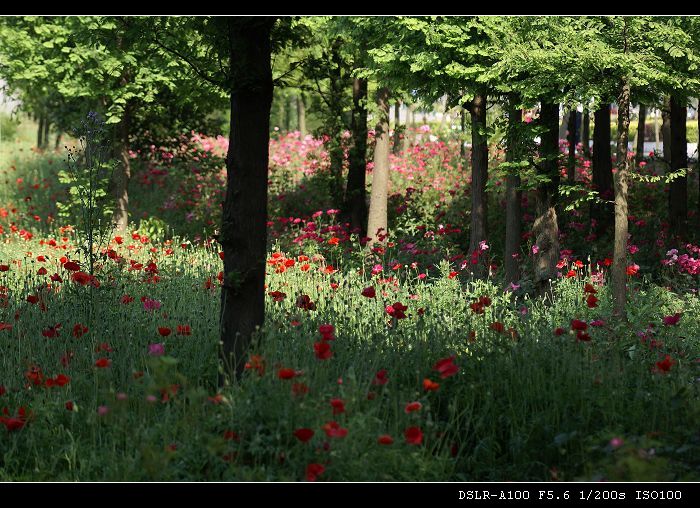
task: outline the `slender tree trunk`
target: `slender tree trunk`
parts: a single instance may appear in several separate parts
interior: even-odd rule
[[[522,192],[520,188],[521,182],[520,175],[509,171],[506,180],[506,225],[504,258],[505,282],[506,289],[512,283],[516,283],[520,278],[520,262],[519,258],[522,226],[522,215],[521,206]],[[508,110],[508,124],[509,128],[507,142],[506,162],[512,162],[516,161],[518,142],[518,129],[522,120],[522,112],[511,104]]]
[[[60,149],[60,145],[62,140],[62,134],[63,133],[59,132],[56,134],[54,150],[57,151]]]
[[[390,93],[388,88],[380,86],[376,96],[376,101],[378,112],[378,117],[375,129],[375,139],[374,162],[367,232],[370,247],[374,242],[384,243],[387,233],[387,212],[389,165],[389,101]]]
[[[37,142],[37,148],[39,149],[43,148],[44,144],[43,138],[44,134],[44,123],[45,119],[43,114],[39,114],[38,119]]]
[[[558,125],[559,105],[551,103],[543,102],[541,106],[540,117],[540,123],[545,129],[541,136],[540,154],[545,158],[538,169],[538,174],[549,177],[549,181],[540,185],[537,189],[536,216],[533,226],[533,231],[537,251],[534,255],[534,280],[537,292],[541,296],[547,295],[551,296],[550,287],[550,281],[557,279],[557,270],[556,266],[559,260],[559,234],[556,207],[560,177],[558,161],[559,150],[558,145]]]
[[[395,121],[394,127],[393,150],[393,154],[397,156],[400,154],[401,148],[401,134],[400,113],[401,101],[396,101],[394,105],[394,117]]]
[[[577,111],[573,107],[568,116],[567,135],[567,140],[569,144],[567,171],[567,179],[569,183],[573,183],[575,180],[576,156],[577,133],[576,124]]]
[[[588,108],[585,108],[584,110],[582,122],[582,135],[583,151],[585,156],[590,158],[591,154],[590,145],[590,114]]]
[[[687,143],[686,130],[687,112],[684,103],[676,97],[672,97],[670,101],[671,161],[671,171],[674,172],[681,169],[687,168]],[[669,186],[669,220],[671,233],[685,239],[687,231],[688,193],[687,176],[674,179]]]
[[[639,115],[637,131],[637,138],[635,158],[635,166],[638,167],[643,160],[645,156],[644,144],[645,140],[646,112],[646,106],[643,104],[639,104]]]
[[[305,137],[307,133],[306,120],[306,115],[304,97],[303,92],[300,92],[296,97],[297,118],[298,122],[298,128],[302,137]]]
[[[352,137],[352,145],[349,151],[349,165],[348,178],[345,196],[344,214],[350,222],[351,230],[359,230],[361,237],[366,236],[368,213],[366,199],[366,167],[367,137],[368,133],[367,124],[367,110],[366,105],[368,89],[367,79],[362,78],[353,78],[353,106],[351,123]]]
[[[471,120],[472,147],[471,156],[472,174],[471,191],[471,219],[469,252],[472,257],[472,268],[475,275],[479,277],[484,276],[486,272],[486,267],[481,257],[476,265],[474,263],[475,257],[481,253],[480,246],[481,242],[487,240],[487,206],[486,185],[488,177],[488,150],[487,137],[483,132],[486,127],[486,115],[487,99],[485,95],[477,94],[469,105]]]
[[[592,171],[593,189],[598,192],[598,197],[607,202],[603,203],[591,202],[591,217],[595,222],[594,232],[599,235],[607,231],[614,221],[614,207],[612,203],[614,196],[611,151],[611,121],[610,104],[605,104],[595,111],[594,116],[595,123],[593,137]]]
[[[629,162],[627,157],[630,116],[629,112],[630,106],[630,85],[628,79],[623,79],[618,100],[618,129],[617,152],[617,172],[615,178],[615,227],[614,256],[612,271],[613,313],[618,317],[626,321],[627,277],[627,251],[628,229],[628,186],[630,170]]]
[[[115,200],[115,208],[113,213],[112,220],[117,231],[124,232],[128,229],[128,211],[129,205],[128,188],[131,175],[130,166],[130,157],[129,153],[130,147],[131,110],[133,106],[130,102],[126,104],[122,119],[117,128],[116,135],[116,143],[117,155],[119,163],[115,168],[112,177],[112,190]]]
[[[662,125],[661,129],[663,150],[663,160],[665,164],[662,164],[662,168],[661,174],[667,173],[670,168],[671,162],[671,112],[670,97],[665,97],[662,112]]]
[[[44,128],[43,143],[42,148],[46,149],[49,145],[50,129],[50,122],[47,116],[44,121]]]
[[[271,61],[271,33],[275,18],[238,19],[229,17],[228,23],[230,59],[232,74],[230,130],[230,141],[226,162],[228,181],[219,241],[224,251],[224,280],[222,285],[220,330],[223,347],[220,353],[224,368],[223,373],[239,379],[243,372],[252,335],[264,322],[265,275],[267,239],[267,197],[269,130],[269,121],[273,92]],[[219,383],[224,384],[226,376],[220,374]]]

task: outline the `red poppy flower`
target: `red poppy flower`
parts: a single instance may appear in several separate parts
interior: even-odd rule
[[[470,304],[470,307],[473,313],[478,314],[483,314],[484,312],[484,306],[479,302],[477,301]]]
[[[95,366],[99,368],[106,368],[110,366],[111,364],[111,360],[107,358],[100,358],[95,362]]]
[[[586,283],[584,288],[584,292],[586,293],[595,294],[597,293],[597,291],[593,285],[589,283]]]
[[[38,275],[46,275],[48,273],[45,267],[41,267],[37,272]]]
[[[263,357],[259,355],[251,355],[250,361],[245,364],[244,368],[247,370],[256,370],[259,376],[263,376],[265,371],[265,362]]]
[[[406,317],[405,311],[409,308],[398,302],[397,302],[392,305],[388,305],[385,310],[390,316],[396,319],[405,319]]]
[[[504,333],[505,329],[504,325],[500,322],[494,322],[488,327],[493,330],[499,333]]]
[[[78,323],[74,325],[72,333],[75,338],[79,338],[81,337],[88,332],[88,327],[85,326],[79,323]]]
[[[74,405],[73,401],[67,401],[65,404],[66,411],[67,410],[72,412],[74,409]]]
[[[370,298],[375,298],[376,296],[376,291],[374,287],[370,286],[363,289],[361,294],[365,297]]]
[[[296,372],[294,369],[288,368],[282,368],[278,370],[277,377],[282,380],[287,380],[292,379],[296,376]]]
[[[387,434],[384,434],[379,436],[378,440],[378,444],[385,445],[389,445],[393,444],[394,440],[391,436]]]
[[[120,300],[122,304],[128,304],[134,301],[134,298],[128,295],[123,295],[125,296],[122,296],[121,300]]]
[[[587,306],[590,308],[594,308],[598,306],[597,303],[599,300],[593,294],[589,294],[589,295],[586,300]]]
[[[240,442],[240,437],[235,431],[231,430],[226,430],[224,433],[224,440],[232,440],[238,442]]]
[[[325,468],[323,465],[316,463],[312,463],[307,465],[306,470],[306,477],[307,481],[311,482],[315,482],[318,478],[320,476],[325,472]]]
[[[9,265],[0,264],[0,272],[4,272],[9,271],[10,268]]]
[[[69,261],[63,264],[65,269],[70,271],[74,271],[76,272],[80,270],[80,268],[79,264],[73,261]]]
[[[302,396],[308,393],[309,392],[309,388],[306,384],[302,383],[294,383],[292,386],[292,394],[295,396]]]
[[[74,273],[73,273],[71,277],[71,279],[79,284],[84,286],[90,282],[91,282],[91,276],[85,272],[78,271]]]
[[[388,377],[388,373],[386,369],[382,369],[377,372],[372,382],[373,385],[384,385],[388,382],[389,378]]]
[[[412,426],[405,429],[404,434],[405,440],[407,444],[418,445],[422,444],[423,438],[423,433],[420,427]]]
[[[340,414],[345,412],[345,404],[343,400],[338,398],[335,398],[330,400],[330,404],[332,407],[333,411],[333,415],[335,415]]]
[[[303,443],[307,442],[313,437],[315,433],[312,429],[308,428],[298,428],[293,433],[296,438]]]
[[[492,301],[489,296],[481,296],[478,301],[478,303],[485,307],[487,307],[491,305]]]
[[[49,338],[53,338],[57,337],[60,333],[61,325],[62,324],[58,323],[53,326],[43,330],[41,332],[43,336]]]
[[[177,335],[190,336],[191,334],[191,329],[190,325],[184,324],[186,325],[177,325]]]
[[[587,332],[580,330],[577,333],[577,340],[580,341],[587,342],[591,340],[590,336]]]
[[[565,333],[565,329],[561,328],[563,327],[559,327],[554,330],[554,334],[557,336],[560,336],[564,334]]]
[[[348,432],[347,428],[342,428],[337,422],[333,421],[323,424],[322,428],[328,437],[337,438],[345,438]]]
[[[314,343],[314,350],[316,358],[320,360],[325,360],[331,358],[333,354],[330,346],[326,341]]]
[[[676,362],[676,361],[672,359],[668,353],[662,361],[656,362],[656,366],[657,372],[662,373],[668,373]]]
[[[36,304],[39,300],[39,298],[37,296],[33,295],[28,295],[26,298],[27,302],[28,302],[31,304]]]
[[[418,401],[414,401],[414,402],[407,403],[404,409],[405,413],[408,414],[418,411],[422,408],[422,404]]]
[[[317,309],[315,303],[311,301],[310,297],[307,295],[301,295],[297,298],[296,305],[298,307],[309,311]]]
[[[273,292],[268,292],[268,295],[272,297],[275,302],[279,302],[283,301],[286,297],[286,294],[282,292],[278,291],[271,291]]]
[[[433,367],[433,370],[439,372],[442,379],[455,375],[459,370],[458,366],[454,364],[455,356],[453,356],[439,360]]]
[[[171,333],[171,329],[167,327],[158,327],[158,332],[161,336],[166,337],[170,335]]]
[[[628,266],[626,269],[626,273],[628,276],[632,276],[637,274],[639,270],[639,266],[636,264],[635,264]]]
[[[425,391],[436,391],[440,388],[440,384],[431,380],[427,378],[426,377],[423,381],[423,387]]]
[[[572,321],[571,319],[571,326],[572,330],[578,330],[583,331],[587,330],[588,326],[589,325],[585,322],[577,319],[573,319]]]
[[[334,340],[334,332],[335,330],[333,325],[328,324],[324,324],[324,325],[319,326],[319,331],[324,341],[330,340]]]

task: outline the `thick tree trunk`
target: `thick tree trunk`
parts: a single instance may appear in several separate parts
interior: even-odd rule
[[[366,167],[367,137],[368,133],[367,124],[367,111],[366,104],[368,89],[367,79],[362,78],[353,78],[353,105],[351,125],[352,135],[352,145],[349,151],[349,170],[343,212],[350,224],[352,230],[359,230],[361,237],[366,236],[368,213],[366,199]]]
[[[595,111],[594,116],[595,123],[593,137],[592,170],[593,189],[598,192],[598,197],[607,202],[603,203],[591,202],[591,218],[595,220],[596,224],[593,230],[596,234],[601,234],[607,231],[614,221],[614,206],[612,202],[614,197],[611,152],[611,121],[610,104],[605,104]]]
[[[505,281],[506,288],[520,279],[520,248],[522,224],[522,215],[521,206],[522,192],[520,188],[521,182],[520,175],[509,170],[506,180],[506,224],[504,257]],[[506,162],[514,162],[517,156],[518,138],[518,132],[519,124],[522,120],[522,111],[511,105],[508,110],[508,125]]]
[[[487,99],[485,95],[476,95],[469,105],[471,120],[472,147],[471,156],[472,174],[471,191],[471,219],[469,252],[472,257],[472,268],[475,276],[485,276],[486,268],[481,255],[477,264],[473,264],[476,256],[481,253],[480,246],[481,242],[487,240],[487,206],[486,185],[488,177],[488,152],[487,137],[483,132],[486,128],[486,115]]]
[[[645,138],[646,114],[646,106],[643,104],[639,104],[639,114],[637,132],[637,139],[635,157],[635,166],[638,167],[643,160],[645,156],[644,144]]]
[[[130,146],[129,138],[131,119],[131,111],[132,105],[128,103],[124,111],[122,119],[117,127],[115,144],[116,144],[118,163],[113,172],[111,185],[115,201],[115,206],[112,218],[112,221],[117,231],[126,232],[128,225],[128,209],[129,205],[128,188],[131,175],[130,160],[129,152]]]
[[[376,96],[376,101],[378,112],[378,117],[375,129],[375,140],[374,161],[367,232],[370,247],[374,242],[383,243],[387,232],[387,212],[389,165],[389,101],[390,93],[388,88],[380,86]]]
[[[302,137],[306,136],[307,132],[306,121],[306,117],[305,104],[304,99],[303,92],[300,92],[296,97],[297,118],[298,122],[298,129],[300,132]]]
[[[662,164],[661,170],[661,174],[665,174],[669,171],[671,163],[671,112],[670,97],[665,97],[662,109],[662,125],[661,129],[663,152],[663,160],[666,164]]]
[[[397,156],[400,154],[401,148],[401,136],[400,113],[401,101],[396,101],[394,105],[394,125],[393,150],[393,154]]]
[[[239,379],[243,372],[252,335],[264,323],[264,292],[267,239],[267,197],[269,130],[269,121],[273,92],[271,64],[271,32],[275,18],[236,19],[229,17],[228,24],[232,77],[230,131],[230,141],[226,162],[228,181],[219,241],[224,251],[224,278],[221,294],[221,312],[220,327],[222,347],[221,356],[224,368],[223,373]],[[226,376],[220,374],[219,383],[224,384]]]
[[[630,86],[629,81],[625,79],[622,83],[618,100],[618,129],[617,152],[617,172],[615,178],[615,227],[614,256],[612,271],[613,313],[618,317],[626,321],[627,277],[627,251],[628,229],[628,187],[630,167],[627,157],[630,116],[629,112],[630,106]]]
[[[569,144],[567,170],[567,179],[569,183],[573,183],[575,180],[576,158],[576,147],[578,135],[577,134],[576,121],[577,113],[576,109],[572,109],[569,113],[568,117],[567,134],[567,140]]]
[[[43,137],[44,135],[44,123],[45,119],[43,114],[40,114],[38,118],[37,142],[37,147],[38,149],[42,149],[44,145]]]
[[[559,108],[557,104],[542,102],[540,116],[540,123],[545,130],[541,135],[540,153],[545,159],[538,168],[538,173],[549,178],[548,182],[540,185],[537,189],[536,216],[533,226],[533,232],[537,249],[534,255],[534,280],[537,292],[539,296],[550,295],[550,281],[557,278],[557,264],[559,260],[559,234],[556,207],[560,177],[558,159],[559,150],[558,145],[558,122]]]
[[[590,114],[587,108],[584,111],[582,121],[582,134],[583,152],[585,156],[590,158],[591,154],[590,145]]]
[[[678,170],[687,168],[687,142],[686,131],[687,111],[684,103],[676,97],[672,97],[670,101],[671,161],[671,171],[674,172]],[[685,239],[687,231],[687,209],[688,193],[687,176],[676,178],[669,184],[669,220],[671,233]]]

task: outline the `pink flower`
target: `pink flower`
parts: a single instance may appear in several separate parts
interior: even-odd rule
[[[148,354],[151,356],[161,356],[165,354],[164,344],[162,343],[153,343],[155,344],[150,344],[148,347]]]
[[[534,255],[538,254],[539,250],[539,246],[537,246],[536,244],[532,246],[532,254]]]
[[[143,300],[143,304],[144,310],[149,311],[159,310],[161,307],[161,302],[158,301],[153,299],[146,298]]]
[[[110,412],[108,411],[110,411],[108,406],[107,406],[102,405],[98,407],[97,412],[99,416],[104,416]]]

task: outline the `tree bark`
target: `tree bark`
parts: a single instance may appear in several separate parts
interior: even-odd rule
[[[40,114],[38,118],[37,143],[37,147],[38,149],[42,149],[44,145],[43,137],[44,135],[44,123],[45,119],[43,114]]]
[[[661,174],[667,173],[670,168],[671,162],[671,114],[670,97],[665,97],[662,109],[662,124],[661,129],[663,152],[663,160],[666,164],[662,164]]]
[[[582,135],[583,151],[585,156],[590,158],[591,154],[590,145],[590,114],[588,108],[585,107],[582,120]]]
[[[534,255],[534,280],[537,294],[541,296],[547,295],[551,297],[550,280],[557,279],[557,270],[556,266],[559,260],[559,234],[556,207],[560,177],[558,161],[559,148],[558,143],[558,124],[559,106],[552,103],[542,102],[539,121],[545,130],[541,135],[540,153],[545,159],[539,164],[538,173],[549,178],[548,182],[542,184],[537,188],[536,217],[533,226],[533,231],[537,251]]]
[[[367,80],[363,78],[353,78],[353,106],[351,122],[352,138],[352,145],[349,151],[349,165],[348,178],[345,196],[344,214],[347,218],[352,230],[359,230],[360,236],[366,236],[368,213],[366,199],[366,170],[367,162],[366,158],[368,129],[367,128],[367,109],[366,105],[368,90]]]
[[[627,276],[627,251],[628,229],[628,191],[630,167],[627,157],[628,147],[628,140],[630,117],[629,113],[630,105],[630,85],[628,79],[622,79],[618,101],[618,129],[617,152],[617,172],[615,178],[615,228],[614,251],[612,272],[613,314],[626,322]]]
[[[569,113],[568,117],[567,134],[567,140],[569,144],[567,170],[567,179],[569,183],[575,182],[576,154],[577,135],[576,122],[577,111],[574,107]]]
[[[645,140],[646,112],[646,106],[643,104],[639,104],[639,115],[637,131],[637,139],[635,157],[635,166],[638,167],[643,160],[645,156],[644,144]]]
[[[385,87],[380,87],[376,96],[376,102],[378,110],[378,118],[375,130],[375,139],[374,162],[372,177],[372,184],[367,231],[367,235],[370,239],[368,246],[375,242],[384,243],[387,233],[387,212],[389,165],[389,89]]]
[[[397,156],[400,154],[401,148],[401,135],[400,112],[401,101],[396,101],[394,105],[394,127],[393,150],[393,154]]]
[[[221,335],[223,368],[218,383],[224,384],[227,375],[239,380],[243,372],[252,336],[264,323],[264,291],[267,241],[267,197],[269,130],[269,122],[273,91],[271,63],[271,32],[275,19],[268,18],[232,18],[228,19],[229,54],[232,77],[231,88],[230,141],[226,161],[228,182],[219,241],[224,251],[224,280],[222,284],[220,330]]]
[[[594,112],[594,123],[592,165],[592,173],[593,189],[598,192],[598,197],[607,202],[603,203],[591,202],[591,218],[595,220],[595,226],[592,230],[598,235],[606,232],[614,221],[614,206],[612,202],[614,196],[611,151],[611,119],[610,104],[604,104]]]
[[[471,154],[472,175],[471,190],[471,219],[469,252],[472,256],[472,268],[475,275],[479,277],[484,276],[486,272],[486,267],[480,256],[478,264],[474,264],[475,253],[480,253],[480,243],[487,240],[487,206],[486,185],[488,177],[488,152],[487,137],[483,132],[486,127],[486,115],[487,99],[485,95],[477,94],[469,104],[471,120],[472,149]]]
[[[522,192],[520,188],[521,182],[520,175],[510,169],[506,179],[506,224],[504,257],[505,283],[506,288],[520,280],[520,262],[519,258],[522,227],[522,215],[521,206]],[[522,120],[522,111],[510,104],[508,111],[508,125],[506,162],[514,162],[517,156],[518,138],[518,132],[519,124]]]
[[[60,149],[60,145],[62,140],[62,134],[63,133],[59,132],[56,134],[54,150],[57,151]]]
[[[670,142],[671,156],[671,171],[674,172],[687,167],[687,136],[686,129],[687,113],[685,104],[676,96],[670,98],[670,124],[671,138]],[[688,194],[687,175],[673,179],[669,186],[669,214],[670,230],[672,234],[685,239],[687,231]]]
[[[306,115],[304,99],[303,92],[300,92],[296,97],[297,118],[298,122],[298,128],[302,137],[305,137],[307,133],[306,120]]]

